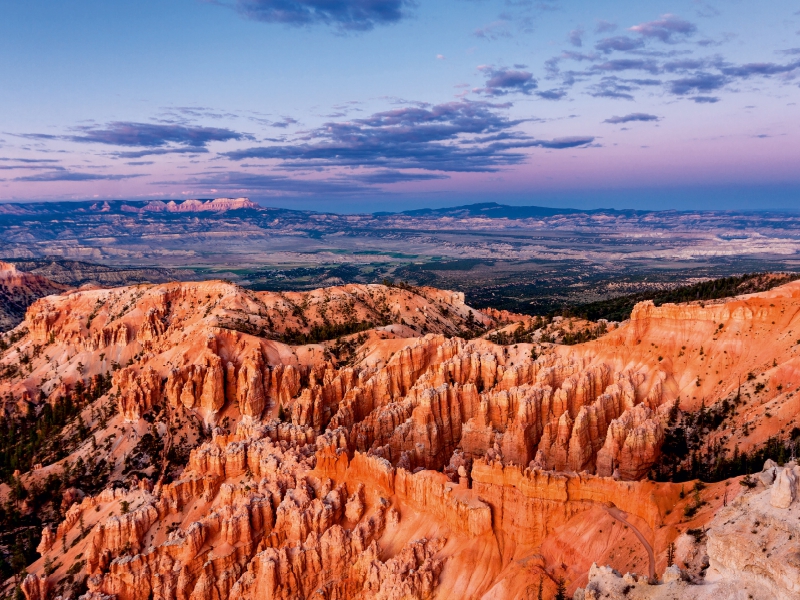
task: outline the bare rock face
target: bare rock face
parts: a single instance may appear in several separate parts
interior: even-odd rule
[[[135,553],[141,550],[145,534],[156,521],[158,517],[158,511],[152,503],[146,503],[141,507],[127,514],[111,517],[94,529],[89,543],[89,548],[86,559],[90,570],[97,568],[103,555],[108,552],[117,553],[126,548]]]
[[[785,314],[800,314],[800,291],[703,307],[638,307],[632,319],[589,345],[538,347],[535,360],[528,344],[501,346],[480,338],[447,337],[468,317],[488,324],[515,316],[472,311],[458,294],[377,286],[346,286],[305,293],[254,293],[219,281],[83,291],[41,299],[29,309],[24,333],[0,358],[4,366],[31,357],[25,375],[0,381],[0,393],[14,397],[6,409],[39,405],[38,388],[51,404],[72,393],[90,436],[71,446],[70,465],[45,463],[19,477],[28,490],[41,489],[52,475],[79,468],[106,476],[107,489],[91,495],[66,494],[62,521],[44,526],[39,550],[43,555],[21,587],[29,600],[43,600],[69,577],[88,586],[87,600],[219,600],[224,598],[347,599],[456,597],[522,599],[541,574],[549,597],[561,573],[577,588],[590,560],[574,553],[605,555],[617,567],[638,551],[647,560],[646,545],[614,554],[607,550],[624,527],[605,528],[623,512],[651,546],[661,574],[667,544],[675,540],[681,561],[688,530],[707,528],[710,570],[721,578],[695,587],[670,570],[663,586],[647,585],[642,577],[595,568],[584,586],[583,597],[690,598],[740,589],[794,597],[799,534],[793,529],[800,473],[792,466],[767,465],[754,490],[719,512],[703,507],[690,524],[681,520],[681,485],[645,480],[659,456],[672,409],[693,410],[684,390],[713,395],[715,388],[696,379],[713,368],[725,381],[755,368],[742,349]],[[364,332],[345,341],[360,345],[343,366],[335,355],[335,341],[291,347],[275,340],[289,329],[306,332],[324,317],[340,325],[338,306],[351,322],[399,312],[418,315],[414,327],[434,333],[414,337],[409,325]],[[764,386],[789,390],[800,377],[789,349]],[[704,499],[722,505],[722,484]],[[58,566],[50,578],[42,578],[45,563]],[[692,564],[705,555],[695,548]]]
[[[790,468],[778,469],[770,494],[770,503],[773,507],[783,509],[787,508],[793,504],[797,497],[798,478],[794,470]]]
[[[28,305],[38,298],[51,294],[63,292],[67,287],[51,281],[42,276],[24,272],[19,270],[12,264],[0,261],[0,331],[5,331],[14,327],[23,319]]]
[[[345,506],[345,517],[352,522],[358,522],[364,514],[365,507],[364,500],[364,484],[358,484],[356,491],[349,497]]]
[[[685,575],[678,566],[673,564],[665,569],[664,573],[661,579],[662,582],[666,584],[687,580]]]
[[[711,572],[725,580],[736,581],[762,589],[762,595],[753,597],[772,597],[782,600],[800,597],[800,526],[794,513],[797,481],[796,467],[780,467],[773,487],[761,491],[757,488],[751,492],[737,498],[727,507],[723,509],[709,525],[707,536],[707,548]]]
[[[237,385],[237,399],[239,403],[239,410],[243,415],[251,417],[260,417],[266,406],[267,400],[262,379],[262,373],[264,369],[263,359],[260,352],[254,351],[245,357],[239,370]]]
[[[73,504],[81,502],[84,499],[85,495],[83,491],[77,488],[72,487],[65,490],[62,496],[61,508],[65,511],[70,508]]]
[[[225,404],[225,374],[222,359],[212,352],[206,351],[198,359],[196,363],[170,371],[165,386],[165,396],[172,406],[176,407],[180,404],[189,409],[197,407],[209,414],[213,414],[219,411]]]
[[[765,486],[769,486],[773,484],[777,475],[778,469],[778,465],[772,459],[768,459],[765,463],[764,467],[761,473],[759,473],[759,478]]]
[[[680,569],[676,565],[666,568],[660,581],[656,584],[649,582],[647,577],[630,573],[623,575],[608,566],[592,565],[588,575],[588,581],[585,587],[577,589],[573,596],[573,600],[674,600],[678,598],[682,600],[738,600],[742,598],[767,598],[765,589],[751,586],[736,585],[730,582],[716,582],[712,584],[696,585],[687,582]]]
[[[646,475],[651,465],[657,460],[664,437],[663,427],[660,420],[654,412],[643,403],[623,412],[621,416],[610,423],[605,442],[597,457],[598,474],[609,477],[615,470],[619,470],[620,476],[627,480],[637,480]]]
[[[160,400],[161,386],[161,376],[151,367],[146,365],[140,372],[130,366],[115,373],[113,380],[120,392],[118,403],[119,410],[125,421],[133,422],[139,420],[145,412],[152,408]]]
[[[48,598],[49,586],[48,578],[43,575],[28,574],[21,584],[21,588],[27,600],[45,600]]]

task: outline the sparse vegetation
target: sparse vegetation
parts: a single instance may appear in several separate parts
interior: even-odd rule
[[[307,334],[292,328],[287,329],[284,334],[278,337],[278,340],[284,343],[295,345],[299,345],[314,344],[365,331],[374,327],[374,323],[367,321],[350,321],[343,323],[331,323],[324,325],[315,325]]]
[[[622,321],[629,318],[635,303],[651,299],[657,306],[667,303],[677,303],[706,300],[712,300],[768,290],[800,278],[800,274],[790,273],[767,274],[763,273],[751,273],[742,275],[714,279],[691,285],[681,286],[666,290],[638,293],[572,307],[567,312],[592,320],[605,319],[612,321]]]

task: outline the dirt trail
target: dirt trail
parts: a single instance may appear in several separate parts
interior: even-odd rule
[[[653,549],[651,545],[640,531],[631,523],[627,520],[626,513],[614,506],[604,506],[604,510],[614,518],[624,523],[631,528],[646,550],[649,558],[649,577],[652,582],[656,575],[655,566],[655,558]]]

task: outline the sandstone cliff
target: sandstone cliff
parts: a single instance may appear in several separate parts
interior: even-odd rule
[[[730,494],[719,485],[705,491],[690,520],[684,485],[646,481],[660,456],[673,416],[721,401],[737,390],[750,401],[708,438],[728,446],[747,437],[732,429],[750,418],[749,444],[797,423],[800,372],[792,330],[800,303],[800,286],[793,284],[759,295],[703,306],[638,306],[629,322],[590,343],[571,347],[537,344],[503,345],[479,337],[469,340],[452,335],[473,322],[502,326],[515,315],[473,311],[456,292],[376,286],[345,286],[301,294],[253,293],[219,281],[83,291],[41,299],[29,308],[18,338],[0,358],[8,366],[28,356],[25,369],[0,382],[9,413],[63,406],[68,398],[75,412],[57,439],[66,448],[19,474],[21,484],[33,490],[77,470],[101,474],[106,489],[65,495],[63,517],[42,529],[40,553],[21,589],[29,600],[40,600],[54,591],[66,599],[85,583],[93,600],[115,595],[119,600],[255,598],[265,593],[274,598],[525,598],[539,577],[550,596],[560,576],[572,587],[644,588],[632,574],[628,580],[589,565],[596,560],[619,569],[664,572],[666,548],[709,522]],[[720,577],[727,581],[758,557],[726,556],[754,526],[735,513],[740,532],[729,522],[708,534],[707,554]],[[770,510],[792,510],[799,496],[795,470],[775,472],[768,519]],[[353,352],[339,355],[343,339],[310,339],[326,319],[332,326],[359,323],[358,331],[342,335]],[[795,574],[774,572],[769,580],[790,581]],[[610,539],[626,552],[609,549]]]
[[[66,286],[51,281],[41,276],[23,272],[19,270],[12,264],[0,261],[0,332],[10,330],[22,321],[27,307],[35,300],[46,295],[60,293],[65,290]]]

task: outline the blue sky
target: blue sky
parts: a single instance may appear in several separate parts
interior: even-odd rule
[[[179,198],[246,195],[267,205],[342,211],[382,210],[493,201],[521,204],[655,208],[800,208],[800,76],[800,4],[786,1],[759,2],[502,0],[234,0],[106,1],[0,0],[0,200]]]

